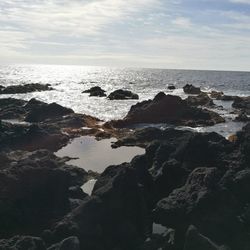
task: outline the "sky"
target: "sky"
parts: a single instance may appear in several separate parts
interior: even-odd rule
[[[236,70],[250,71],[250,0],[0,0],[0,63],[69,64],[126,67],[197,69]]]

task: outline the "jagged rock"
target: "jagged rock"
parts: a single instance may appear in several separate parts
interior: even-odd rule
[[[120,90],[117,90],[109,94],[108,99],[113,100],[118,100],[135,99],[139,99],[139,96],[136,94],[130,91],[126,90],[118,89]]]
[[[93,87],[89,89],[82,92],[83,93],[89,93],[91,97],[92,96],[104,97],[106,96],[105,92],[107,92],[101,88],[102,87],[96,86],[94,87]]]
[[[196,87],[191,84],[186,84],[183,88],[183,89],[186,94],[195,94],[193,95],[199,94],[201,93],[201,89],[198,87]]]
[[[46,85],[35,83],[37,84],[32,84],[16,85],[8,86],[0,89],[0,94],[16,94],[27,93],[39,91],[44,91],[53,90],[53,88],[51,88],[49,84],[46,84]]]
[[[0,242],[0,250],[46,250],[45,244],[41,238],[29,236],[16,236],[10,239],[1,239]]]
[[[59,158],[44,149],[39,151],[31,152],[18,151],[5,154],[5,158],[0,157],[0,163],[1,167],[0,174],[0,218],[1,224],[0,233],[0,237],[8,237],[20,233],[33,234],[37,234],[51,224],[53,220],[60,218],[68,212],[70,208],[69,199],[70,195],[69,188],[77,185],[81,186],[87,180],[88,176],[87,172],[76,167],[71,166],[64,164],[67,159]],[[76,172],[80,175],[74,176]]]
[[[145,219],[147,213],[147,209],[144,202],[141,189],[138,185],[134,169],[131,168],[127,165],[123,164],[119,166],[111,166],[107,168],[99,178],[95,186],[91,197],[84,200],[82,205],[76,209],[53,227],[51,231],[54,239],[60,240],[71,235],[77,236],[85,250],[100,249],[113,249],[117,248],[124,249],[138,249],[136,246],[144,236],[146,224]]]
[[[178,125],[195,126],[203,125],[204,126],[224,122],[224,119],[219,115],[217,113],[199,108],[189,106],[185,100],[183,100],[179,97],[170,95],[165,95],[162,91],[152,100],[144,101],[132,106],[130,110],[126,116],[123,120],[112,121],[109,123],[115,127],[123,127],[130,126],[135,124],[144,123],[166,123]]]

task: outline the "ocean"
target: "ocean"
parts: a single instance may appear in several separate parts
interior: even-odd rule
[[[193,70],[144,69],[124,68],[117,68],[82,66],[41,65],[40,65],[2,65],[0,68],[0,85],[5,86],[32,83],[50,84],[56,90],[50,91],[29,93],[25,94],[1,95],[0,98],[11,97],[28,100],[34,98],[50,103],[55,102],[67,107],[71,108],[76,112],[88,114],[99,118],[105,121],[124,117],[132,105],[138,102],[135,100],[108,100],[107,98],[93,97],[89,97],[88,95],[81,92],[94,86],[100,86],[109,93],[120,88],[130,90],[138,94],[140,98],[139,101],[150,99],[154,97],[158,92],[162,91],[185,98],[186,96],[182,89],[185,84],[192,84],[196,86],[200,86],[202,90],[207,91],[213,90],[222,91],[226,94],[231,95],[250,96],[250,72],[203,71]],[[226,136],[240,129],[245,124],[233,122],[234,115],[231,114],[231,102],[217,102],[218,105],[223,105],[224,109],[216,110],[225,117],[228,122],[207,128],[196,128],[196,130],[203,131],[215,131]],[[170,92],[167,88],[168,85],[176,85],[176,90]]]

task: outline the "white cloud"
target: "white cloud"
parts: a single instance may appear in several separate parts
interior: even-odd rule
[[[181,17],[179,17],[175,19],[172,21],[172,25],[173,24],[179,27],[184,28],[189,28],[193,25],[192,24],[189,18]]]

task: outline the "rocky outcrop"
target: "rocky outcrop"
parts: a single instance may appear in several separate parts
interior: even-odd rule
[[[18,149],[24,150],[31,151],[39,149],[47,149],[52,151],[56,151],[66,144],[70,140],[70,136],[67,135],[60,132],[60,130],[50,132],[40,126],[36,125],[22,125],[6,123],[2,122],[1,128],[0,139],[0,150],[20,150]]]
[[[214,102],[213,101],[208,95],[209,94],[203,93],[198,94],[200,95],[194,96],[188,96],[188,98],[186,100],[188,104],[188,105],[193,106],[204,106],[211,107],[215,106]]]
[[[135,99],[139,99],[139,96],[136,94],[130,91],[126,90],[118,89],[120,90],[117,90],[109,94],[108,99],[113,100],[118,100]]]
[[[34,106],[27,115],[25,119],[25,121],[30,122],[40,122],[49,119],[53,119],[59,117],[60,117],[74,113],[75,112],[71,109],[63,107],[61,105],[54,103],[49,104],[43,103],[41,101],[41,103],[34,105]],[[32,105],[31,103],[27,103],[27,104],[26,109],[27,107],[27,106]]]
[[[0,235],[3,238],[12,236],[16,234],[38,234],[47,227],[55,220],[66,214],[70,209],[70,197],[69,188],[82,185],[88,178],[88,173],[82,169],[64,164],[68,159],[59,158],[45,150],[31,152],[15,151],[8,153],[1,153],[0,158],[0,163],[1,167],[0,174],[0,218],[1,222]]]
[[[237,109],[239,109],[244,112],[248,115],[250,115],[250,97],[239,97],[235,98],[233,103],[232,106]]]
[[[48,84],[45,85],[36,83],[31,83],[33,84],[15,85],[13,85],[5,87],[2,87],[0,90],[0,94],[18,94],[34,92],[46,91],[53,90],[53,88]]]
[[[165,123],[178,125],[193,126],[201,126],[215,125],[213,124],[224,122],[224,120],[221,116],[214,112],[199,108],[190,106],[186,100],[183,100],[179,97],[165,94],[161,92],[152,100],[142,102],[132,106],[130,110],[126,116],[123,120],[112,121],[111,124],[115,127],[123,127],[141,123]]]
[[[98,249],[113,249],[117,248],[124,249],[137,249],[139,243],[144,237],[146,226],[147,210],[143,200],[142,191],[138,185],[134,169],[126,165],[108,167],[100,177],[96,184],[91,197],[84,200],[83,204],[68,215],[51,229],[51,234],[53,239],[58,239],[73,235],[78,237],[85,250]]]
[[[91,97],[92,96],[104,97],[106,96],[105,92],[107,92],[101,88],[102,87],[96,86],[94,87],[93,87],[89,89],[82,92],[83,93],[89,93]]]
[[[201,93],[201,89],[198,87],[196,87],[191,84],[187,84],[183,87],[183,91],[187,94],[191,94],[196,95]]]
[[[2,121],[0,129],[0,142],[1,140],[0,150],[9,148],[14,150],[19,149],[27,150],[48,149],[53,151],[57,150],[68,142],[70,138],[82,135],[88,133],[96,133],[96,130],[83,131],[81,128],[86,127],[94,128],[99,120],[96,118],[86,115],[73,113],[73,110],[66,108],[54,103],[48,104],[32,98],[29,102],[10,98],[5,99],[0,99],[0,118],[5,119],[9,119],[9,121]]]
[[[212,91],[209,93],[211,98],[215,99],[219,99],[225,94],[223,92],[219,91],[213,91],[215,90]]]

